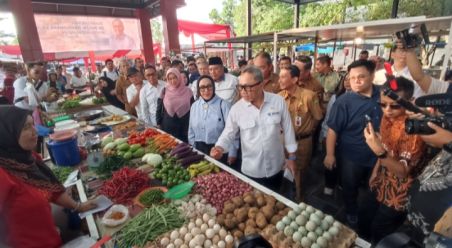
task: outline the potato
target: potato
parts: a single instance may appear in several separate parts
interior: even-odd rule
[[[265,195],[264,197],[267,205],[272,205],[273,207],[276,203],[276,199],[272,196],[269,195]]]
[[[264,206],[266,202],[264,197],[262,196],[258,197],[256,197],[256,202],[258,207],[260,207]]]
[[[248,217],[248,209],[244,207],[243,207],[239,209],[238,209],[236,214],[235,215],[237,219],[238,222],[244,222]]]
[[[255,197],[254,196],[250,194],[251,195],[246,195],[248,196],[244,197],[244,202],[250,204],[250,206],[254,206],[256,201]]]
[[[244,235],[249,235],[258,233],[256,229],[250,226],[248,226],[245,228]]]
[[[277,203],[276,201],[276,209],[281,210],[282,210],[287,206],[282,203],[278,201]]]
[[[219,224],[222,226],[225,224],[225,215],[223,214],[221,214],[217,216],[216,219],[216,220],[218,223]]]
[[[229,213],[225,215],[225,219],[231,219],[235,216],[231,213]]]
[[[266,218],[262,212],[258,212],[256,215],[256,223],[259,228],[261,228],[261,229],[266,227],[268,223]]]
[[[272,217],[273,217],[275,213],[274,212],[274,207],[270,205],[265,205],[265,206],[261,208],[261,211],[267,220],[268,221],[270,221]]]
[[[256,197],[254,198],[263,197],[264,197],[264,194],[261,192],[257,191],[258,192],[255,192],[254,196]]]
[[[246,226],[249,227],[253,227],[253,228],[257,227],[256,224],[255,220],[250,218],[250,220],[249,218],[246,222]]]
[[[274,225],[266,225],[268,226],[264,228],[263,233],[264,236],[269,237],[273,236],[277,231],[277,230]]]
[[[277,214],[279,215],[275,215],[271,218],[270,223],[274,225],[276,225],[276,223],[282,219],[281,215]]]
[[[293,243],[290,237],[288,237],[284,239],[280,244],[281,247],[292,247]]]
[[[234,238],[238,240],[239,239],[245,234],[243,232],[239,230],[235,230],[233,233]]]
[[[238,224],[238,229],[243,232],[245,230],[246,226],[246,224],[245,223],[242,223]]]
[[[238,196],[231,199],[231,200],[235,205],[237,208],[241,207],[244,203],[242,197],[240,196]]]
[[[224,204],[223,213],[233,213],[234,209],[236,209],[236,207],[234,203],[228,201]]]
[[[229,230],[234,229],[236,227],[237,223],[237,221],[235,217],[234,217],[230,219],[225,219],[225,227]]]
[[[256,213],[260,210],[256,207],[251,207],[250,209],[249,207],[248,214],[248,218],[253,219],[255,219]]]

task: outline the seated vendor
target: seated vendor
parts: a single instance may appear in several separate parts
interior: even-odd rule
[[[82,88],[86,87],[88,82],[88,81],[84,75],[83,75],[81,70],[77,67],[74,67],[73,72],[73,77],[72,77],[68,88],[67,86],[66,89],[75,89],[78,91],[82,91]]]
[[[65,189],[52,172],[37,155],[32,152],[36,146],[38,137],[36,133],[30,111],[11,106],[0,106],[0,225],[0,247],[40,247],[45,248],[60,247],[62,242],[52,217],[50,202],[78,212],[83,212],[95,208],[96,204],[91,201],[80,203],[73,200],[68,194]]]

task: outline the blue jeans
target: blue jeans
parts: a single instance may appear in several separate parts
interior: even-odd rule
[[[339,162],[341,166],[341,180],[343,188],[343,198],[345,205],[346,214],[352,216],[358,216],[358,200],[357,202],[359,188],[362,183],[364,183],[366,189],[368,190],[368,181],[372,171],[372,167],[366,167],[348,159],[339,157]]]

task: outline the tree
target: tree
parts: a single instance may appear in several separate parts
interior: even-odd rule
[[[234,9],[236,8],[237,4],[235,0],[223,0],[222,4],[223,6],[221,13],[216,9],[214,9],[209,13],[209,17],[214,23],[219,24],[227,24],[232,25],[234,22]]]
[[[152,19],[151,22],[151,27],[153,43],[162,43],[163,39],[162,28],[161,22],[160,21],[156,19]]]

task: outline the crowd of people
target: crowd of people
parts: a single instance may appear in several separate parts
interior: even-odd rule
[[[40,180],[54,180],[44,169],[32,169],[24,174],[18,172],[14,164],[42,167],[40,160],[31,158],[32,145],[24,146],[21,142],[21,132],[27,132],[30,120],[24,109],[37,116],[40,102],[56,101],[61,94],[84,90],[88,87],[99,96],[104,96],[109,103],[135,116],[147,126],[159,128],[230,166],[259,183],[279,193],[284,179],[293,177],[294,201],[304,201],[306,184],[303,179],[311,167],[311,156],[324,153],[325,179],[324,195],[341,192],[345,208],[345,222],[374,244],[405,226],[414,239],[420,241],[434,231],[450,237],[450,218],[444,221],[443,214],[450,210],[452,195],[452,132],[429,122],[435,133],[430,135],[410,135],[405,132],[405,121],[412,114],[396,101],[386,96],[382,89],[389,87],[383,58],[362,51],[358,60],[349,65],[345,73],[333,70],[330,56],[319,56],[314,64],[310,56],[301,55],[293,59],[287,56],[279,57],[277,71],[273,67],[273,59],[267,52],[261,52],[249,61],[241,60],[237,71],[228,71],[220,57],[190,57],[185,61],[163,57],[158,68],[138,58],[132,62],[122,58],[117,66],[109,59],[93,73],[89,68],[85,76],[76,66],[71,76],[62,65],[50,72],[46,82],[42,78],[44,68],[42,63],[27,63],[25,75],[16,79],[12,85],[14,89],[13,97],[5,93],[6,103],[16,105],[0,108],[2,131],[7,139],[0,143],[0,174],[2,185],[0,189],[0,217],[15,218],[4,214],[17,210],[11,205],[4,207],[3,202],[14,201],[17,196],[11,196],[12,187],[33,187],[59,194],[46,199],[79,210],[91,207],[76,205],[70,199],[62,203],[58,184],[43,184]],[[392,52],[392,69],[396,86],[390,88],[402,99],[410,101],[427,94],[452,92],[452,85],[424,74],[414,51],[395,45]],[[19,116],[15,125],[7,121],[11,110]],[[30,183],[20,181],[27,175],[40,179]],[[435,228],[440,222],[449,221],[448,228]],[[429,146],[443,149],[438,155],[432,153]],[[359,194],[363,193],[366,201],[358,202]],[[4,180],[14,186],[3,187]],[[27,141],[33,144],[35,135]],[[27,161],[22,160],[21,154],[26,155]],[[36,124],[40,123],[38,118],[33,118]],[[442,184],[438,188],[431,184]]]

